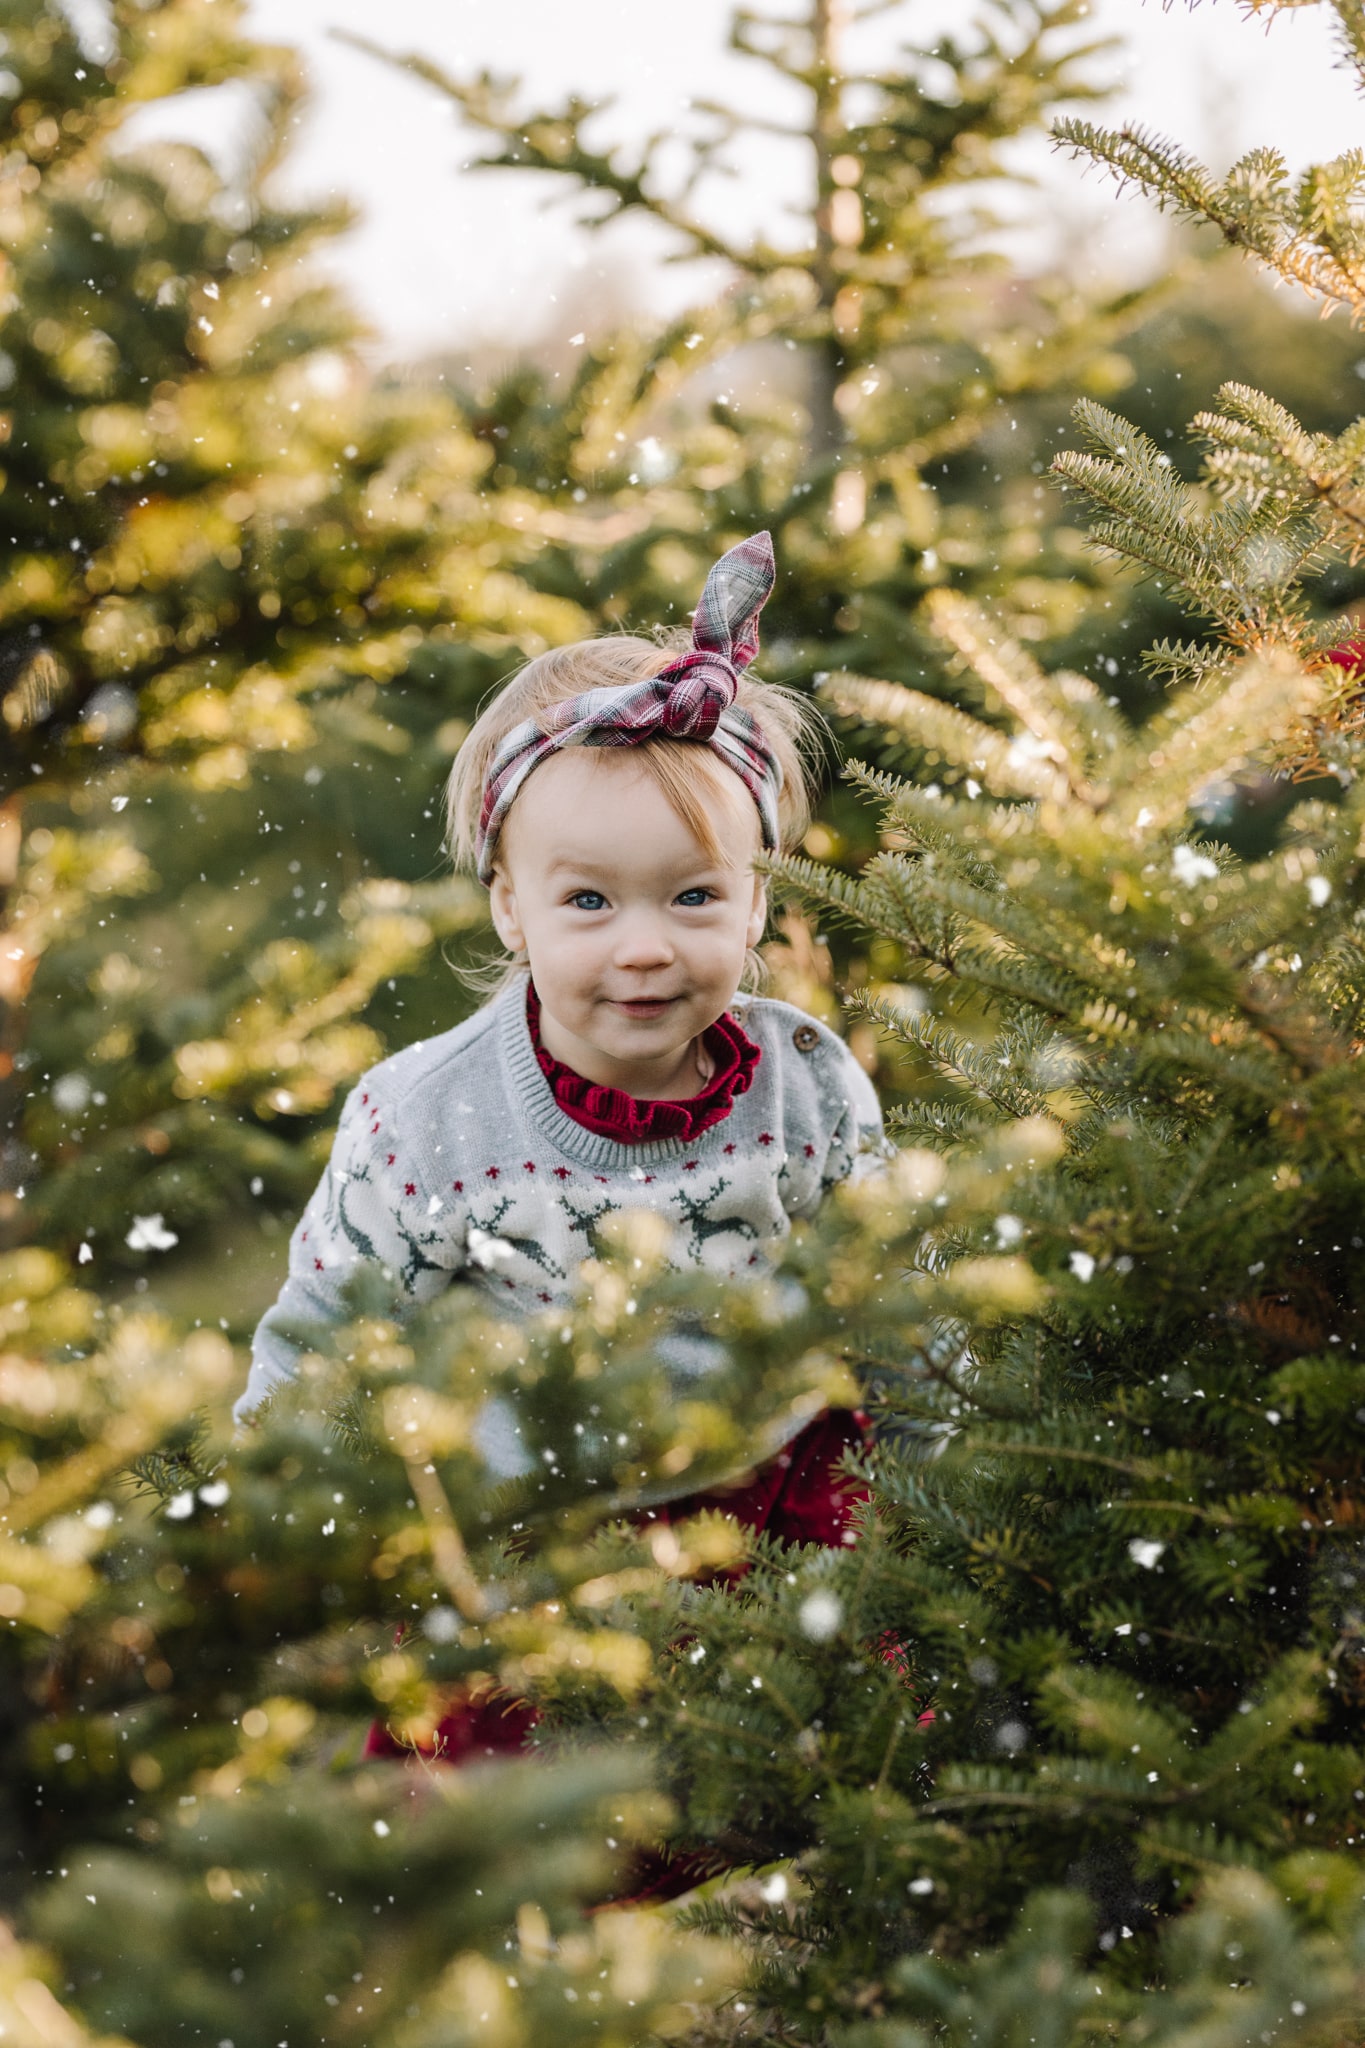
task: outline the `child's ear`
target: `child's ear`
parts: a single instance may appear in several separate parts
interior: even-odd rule
[[[753,907],[746,933],[746,948],[751,949],[757,946],[766,926],[768,909],[766,877],[755,874]]]
[[[494,869],[489,891],[491,918],[499,939],[510,953],[517,954],[525,950],[525,941],[519,917],[514,889],[505,871],[500,866]]]

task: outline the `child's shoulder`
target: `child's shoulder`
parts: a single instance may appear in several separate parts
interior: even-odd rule
[[[738,1022],[780,1070],[784,1090],[808,1088],[821,1096],[852,1104],[860,1121],[879,1121],[880,1110],[872,1083],[845,1042],[823,1022],[797,1007],[774,998],[752,996],[734,1008]]]
[[[466,1071],[484,1049],[492,1054],[497,1011],[496,1002],[489,1002],[458,1025],[429,1039],[419,1040],[384,1059],[362,1076],[357,1089],[388,1103],[419,1106],[428,1095],[443,1093],[448,1085],[452,1064],[461,1062]]]

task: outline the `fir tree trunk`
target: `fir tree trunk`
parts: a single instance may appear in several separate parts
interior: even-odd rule
[[[836,158],[846,146],[843,100],[844,37],[848,21],[848,0],[814,0],[811,24],[813,55],[811,79],[814,101],[811,135],[814,149],[817,198],[814,219],[816,243],[813,271],[822,316],[820,333],[810,352],[810,453],[815,462],[839,457],[849,437],[835,400],[846,371],[846,354],[835,315],[841,287],[839,224],[835,214],[842,187],[836,183],[833,167]]]

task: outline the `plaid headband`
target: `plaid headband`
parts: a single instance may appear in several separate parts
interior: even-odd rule
[[[778,842],[777,804],[783,773],[754,717],[734,705],[739,675],[759,651],[758,617],[775,581],[771,536],[762,531],[731,549],[711,568],[693,622],[692,647],[656,674],[631,684],[593,688],[512,729],[498,748],[486,776],[476,848],[478,877],[486,884],[491,880],[498,834],[512,804],[531,772],[547,758],[568,746],[635,746],[662,736],[707,744],[743,781],[758,805],[764,847],[775,849]]]

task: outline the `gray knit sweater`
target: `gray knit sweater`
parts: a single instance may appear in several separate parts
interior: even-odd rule
[[[292,1237],[287,1281],[256,1332],[249,1381],[235,1411],[240,1421],[294,1370],[300,1348],[289,1327],[337,1323],[345,1317],[344,1285],[364,1263],[384,1269],[400,1316],[460,1280],[478,1285],[507,1313],[526,1317],[564,1304],[602,1218],[627,1206],[651,1207],[674,1225],[672,1263],[733,1275],[757,1263],[796,1217],[810,1217],[832,1185],[870,1166],[886,1149],[875,1091],[843,1042],[796,1007],[768,999],[737,999],[734,1011],[762,1052],[749,1091],[735,1097],[729,1115],[694,1139],[626,1143],[585,1130],[560,1108],[535,1056],[526,1017],[524,976],[458,1027],[392,1056],[364,1076],[345,1103],[330,1161]]]

